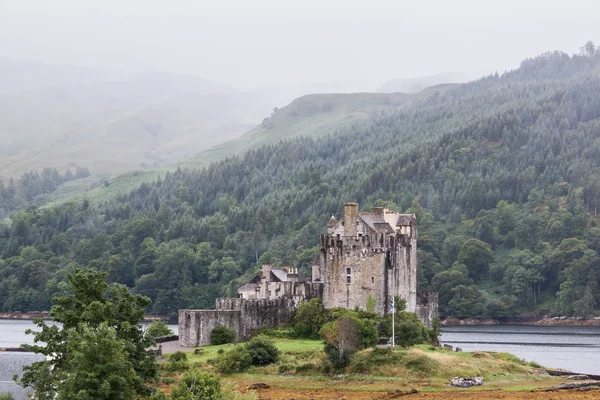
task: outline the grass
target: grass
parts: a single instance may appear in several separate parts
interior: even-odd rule
[[[242,387],[261,382],[282,389],[296,390],[327,389],[358,391],[387,391],[399,389],[406,390],[416,387],[421,391],[453,391],[458,389],[447,387],[449,379],[455,376],[484,376],[485,386],[470,388],[470,391],[488,390],[521,391],[531,390],[537,388],[555,386],[561,380],[543,373],[535,366],[507,353],[485,352],[450,352],[440,348],[424,345],[416,346],[409,349],[367,349],[357,353],[351,363],[343,373],[327,374],[323,372],[323,366],[326,361],[322,341],[308,340],[292,340],[278,339],[274,341],[281,354],[278,363],[260,367],[252,367],[245,373],[228,375],[227,379],[235,382]],[[187,354],[190,365],[206,369],[213,368],[208,361],[219,356],[219,352],[231,349],[235,344],[202,347]],[[174,373],[164,372],[163,376],[169,378],[175,377]]]

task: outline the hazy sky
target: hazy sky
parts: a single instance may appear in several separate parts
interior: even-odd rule
[[[392,78],[418,77],[445,71],[499,71],[517,67],[521,59],[557,48],[573,54],[587,40],[600,41],[600,2],[596,0],[505,0],[501,1],[473,0],[282,0],[278,1],[256,0],[0,0],[0,56],[127,70],[154,70],[187,73],[245,88],[274,85],[350,80],[382,81]]]

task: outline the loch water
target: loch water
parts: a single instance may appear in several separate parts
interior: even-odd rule
[[[528,361],[533,361],[550,368],[562,368],[576,372],[600,375],[600,327],[567,327],[520,325],[475,325],[467,326],[443,327],[442,331],[441,342],[460,348],[465,351],[490,351],[509,352],[521,359]],[[35,327],[31,320],[12,320],[0,319],[0,347],[17,347],[23,343],[32,343],[32,335],[25,335],[26,329]],[[168,325],[177,335],[178,329],[177,325]]]
[[[600,326],[544,326],[522,325],[474,325],[467,326],[444,327],[442,331],[441,342],[460,348],[465,351],[494,351],[511,353],[521,359],[528,361],[534,361],[546,367],[567,369],[574,372],[600,375]]]
[[[24,334],[26,330],[29,329],[38,330],[31,320],[0,319],[0,348],[10,347],[11,348],[18,347],[22,344],[33,344],[33,336]],[[178,325],[167,325],[176,334],[178,334]],[[47,324],[54,324],[50,321],[46,321]]]

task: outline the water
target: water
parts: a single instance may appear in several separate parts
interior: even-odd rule
[[[24,334],[26,329],[30,329],[38,330],[31,320],[22,320],[0,319],[0,348],[7,347],[18,347],[22,344],[33,344],[33,336]],[[178,325],[167,325],[176,334],[178,334]],[[46,321],[47,324],[54,324],[50,321]]]
[[[465,351],[496,351],[509,352],[526,361],[534,361],[544,366],[552,368],[561,368],[581,373],[600,374],[600,327],[559,327],[516,325],[494,325],[490,326],[469,326],[443,327],[441,342],[455,347],[459,347]],[[32,335],[25,335],[26,328],[35,328],[30,320],[0,320],[0,347],[17,347],[23,343],[32,343]],[[169,325],[170,329],[178,334],[178,325]]]
[[[442,343],[458,347],[465,351],[498,351],[511,353],[518,357],[527,361],[534,361],[546,367],[559,368],[581,373],[600,374],[600,327],[571,327],[516,325],[493,325],[491,326],[469,326],[443,327],[441,339]]]

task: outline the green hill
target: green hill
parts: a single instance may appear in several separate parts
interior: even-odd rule
[[[66,273],[79,264],[106,271],[110,280],[124,283],[153,299],[152,312],[168,313],[180,308],[212,308],[215,297],[230,295],[253,275],[258,264],[290,265],[307,273],[318,249],[318,239],[332,213],[339,216],[345,201],[358,201],[364,210],[379,205],[416,214],[419,222],[419,287],[439,291],[442,315],[497,318],[534,313],[589,317],[597,315],[600,298],[600,229],[597,216],[600,183],[600,50],[581,55],[552,52],[522,62],[520,68],[501,75],[495,74],[467,84],[436,89],[389,108],[372,112],[370,117],[343,124],[329,134],[288,138],[284,136],[309,125],[301,115],[318,120],[325,113],[336,114],[336,106],[299,111],[279,110],[264,124],[273,130],[256,138],[269,143],[215,162],[202,169],[175,169],[137,187],[141,177],[130,174],[126,180],[109,182],[107,189],[119,183],[124,193],[98,202],[78,201],[47,209],[30,208],[14,215],[9,224],[0,225],[0,306],[4,310],[40,310],[48,307],[50,297],[60,292]],[[346,110],[359,110],[357,96],[343,96]],[[10,190],[2,190],[2,197],[10,199]],[[277,141],[267,136],[282,131]]]
[[[455,84],[433,86],[416,94],[391,93],[313,94],[300,97],[285,107],[274,110],[271,116],[242,136],[211,148],[190,159],[158,168],[127,172],[112,179],[107,179],[101,175],[97,175],[87,180],[71,182],[61,186],[49,196],[49,201],[54,204],[69,200],[86,198],[95,201],[103,201],[111,198],[118,194],[126,193],[141,184],[151,182],[168,171],[172,172],[179,168],[200,168],[234,155],[265,145],[276,144],[281,140],[304,136],[316,138],[329,134],[357,122],[366,120],[377,112],[396,109],[417,100],[441,93],[455,86]]]

